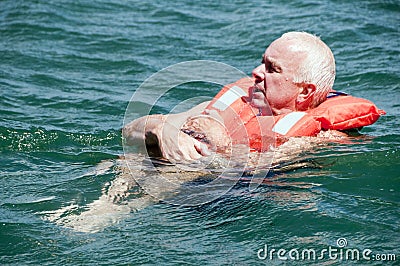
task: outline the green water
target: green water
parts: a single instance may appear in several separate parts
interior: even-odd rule
[[[357,264],[396,265],[400,259],[400,197],[399,193],[400,181],[400,86],[400,6],[398,1],[220,1],[119,1],[107,0],[85,1],[14,1],[2,0],[0,8],[0,265],[254,265],[275,264]],[[99,198],[123,187],[116,185],[128,178],[122,156],[121,130],[128,101],[143,81],[161,69],[180,62],[197,59],[218,61],[235,67],[248,74],[259,62],[266,46],[283,33],[292,30],[303,30],[318,34],[332,49],[336,58],[337,72],[335,88],[372,101],[388,113],[375,124],[363,129],[361,137],[354,138],[350,144],[332,144],[305,153],[292,162],[306,162],[303,167],[281,168],[269,174],[267,182],[250,193],[244,181],[215,201],[196,207],[180,207],[164,203],[147,201],[145,196],[131,188],[128,196],[105,206]],[[268,249],[336,249],[338,238],[346,238],[347,246],[341,249],[371,250],[371,261],[338,259],[304,260],[281,260],[275,252],[273,258],[259,259],[257,253],[267,245]],[[173,91],[157,103],[156,112],[166,112],[182,101],[197,96],[213,96],[219,89],[202,87]],[[67,223],[96,206],[102,205],[106,210],[89,220],[83,220],[81,226],[102,221],[97,230],[82,232],[71,229]],[[391,253],[396,255],[396,261],[378,261],[378,255],[388,260]]]

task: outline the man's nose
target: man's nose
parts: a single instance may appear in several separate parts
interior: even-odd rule
[[[263,64],[255,68],[252,72],[253,77],[255,78],[255,82],[257,83],[262,82],[265,78],[265,65]]]

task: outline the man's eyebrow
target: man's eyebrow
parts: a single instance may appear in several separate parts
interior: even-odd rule
[[[266,60],[272,65],[275,67],[279,68],[279,69],[281,68],[280,65],[277,60],[271,57],[263,55],[263,63],[267,62],[266,61]]]

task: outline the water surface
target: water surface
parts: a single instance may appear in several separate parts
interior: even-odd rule
[[[283,263],[277,258],[260,260],[256,253],[265,247],[291,249],[322,249],[337,246],[337,238],[347,239],[347,248],[372,250],[373,254],[396,254],[399,261],[400,145],[400,77],[399,34],[400,7],[397,1],[260,1],[199,2],[185,1],[119,1],[107,0],[85,1],[6,1],[1,1],[0,22],[0,172],[0,261],[1,265],[30,264],[34,265],[63,264],[199,265],[250,265]],[[291,30],[307,31],[318,35],[331,47],[336,58],[337,72],[335,88],[371,100],[388,113],[376,123],[362,130],[363,136],[355,138],[350,144],[335,143],[318,147],[280,165],[256,191],[249,192],[245,180],[218,199],[198,207],[181,207],[152,200],[131,184],[122,159],[121,128],[129,99],[142,82],[158,71],[173,64],[190,60],[212,60],[231,65],[248,74],[259,62],[266,46],[283,33]],[[178,88],[159,101],[154,112],[166,113],[183,100],[198,96],[213,96],[219,89],[215,87],[194,86],[190,89]],[[83,214],[89,212],[100,216],[82,222]],[[81,232],[70,228],[77,224],[83,226]],[[322,263],[341,263],[327,258]],[[317,265],[322,261],[306,261]]]

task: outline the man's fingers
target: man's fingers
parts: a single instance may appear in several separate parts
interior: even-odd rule
[[[159,138],[163,140],[160,143],[161,152],[165,158],[174,163],[181,161],[191,161],[200,159],[203,156],[208,156],[212,154],[206,144],[201,142],[170,125],[166,124]]]
[[[207,145],[183,133],[178,137],[180,137],[179,146],[179,153],[184,160],[189,161],[197,160],[201,158],[203,156],[207,156],[211,155],[211,153],[208,148]]]
[[[186,136],[182,136],[184,141],[181,142],[180,150],[185,160],[189,161],[201,159],[200,158],[205,155],[210,153],[209,152],[206,145],[191,137],[184,134]]]
[[[209,150],[207,145],[196,140],[194,140],[194,146],[197,152],[203,156],[210,156],[211,154],[211,152]]]

